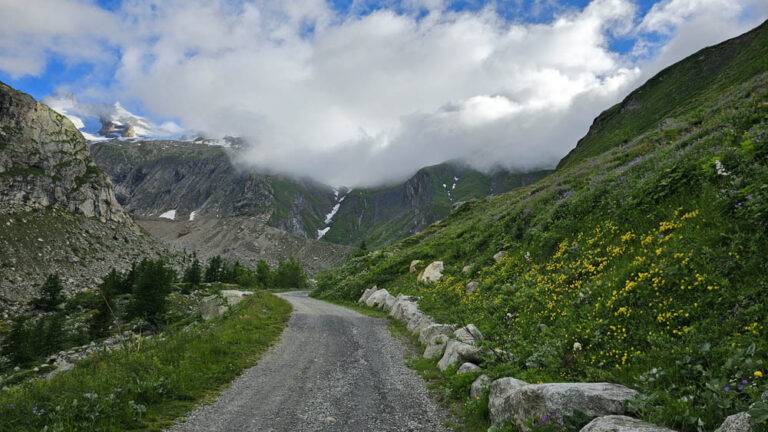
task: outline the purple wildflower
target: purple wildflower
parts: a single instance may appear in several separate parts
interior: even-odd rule
[[[752,194],[750,194],[746,197],[750,200],[754,199]]]
[[[742,379],[742,384],[747,384],[748,382],[748,380],[746,379]]]
[[[730,391],[730,387],[728,386],[726,386],[722,389],[727,392],[728,391]]]
[[[742,386],[741,384],[738,388],[738,391],[742,391],[744,388],[743,384]]]

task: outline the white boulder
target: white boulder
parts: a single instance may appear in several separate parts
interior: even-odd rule
[[[438,358],[442,356],[447,343],[449,339],[448,335],[440,334],[436,334],[428,341],[427,346],[423,354],[423,357],[431,359]]]
[[[464,374],[472,373],[481,370],[481,368],[473,363],[469,362],[464,362],[459,368],[456,373],[457,375]]]
[[[479,347],[456,340],[449,340],[446,345],[444,354],[438,364],[439,370],[444,371],[449,367],[455,364],[469,362],[481,363],[483,359],[481,355],[481,350]]]
[[[458,340],[468,344],[473,344],[483,339],[483,336],[479,329],[473,324],[469,324],[455,331],[454,334]]]
[[[495,380],[489,384],[489,399],[488,406],[491,419],[495,423],[509,416],[512,407],[510,405],[510,395],[515,391],[529,384],[524,381],[510,377],[506,377]]]
[[[741,413],[735,414],[728,417],[725,420],[722,424],[715,432],[753,432],[752,421],[752,417],[746,412]]]
[[[442,276],[442,272],[444,269],[444,263],[441,261],[435,261],[427,266],[419,275],[418,278],[419,281],[423,281],[434,282],[439,280]]]
[[[481,398],[486,391],[489,387],[491,382],[490,378],[487,375],[483,374],[478,376],[472,384],[470,390],[470,396],[474,399]]]

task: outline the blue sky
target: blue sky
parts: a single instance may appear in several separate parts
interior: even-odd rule
[[[460,158],[483,170],[499,164],[518,171],[553,166],[585,133],[593,118],[661,69],[702,48],[743,33],[768,18],[768,1],[759,0],[292,0],[37,0],[30,2],[3,2],[0,6],[0,79],[86,124],[84,133],[98,130],[98,116],[115,101],[156,123],[158,134],[182,130],[191,135],[245,137],[253,146],[242,162],[340,185],[369,185],[400,179],[421,167]]]

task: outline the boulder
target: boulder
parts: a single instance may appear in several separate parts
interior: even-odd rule
[[[456,340],[449,340],[446,344],[445,351],[441,359],[438,363],[438,366],[441,371],[445,371],[449,367],[455,364],[469,362],[481,363],[483,359],[481,355],[481,350],[479,347]]]
[[[375,286],[371,287],[373,288],[366,289],[359,300],[360,303],[365,303],[370,296],[379,289]]]
[[[203,319],[207,321],[212,319],[217,316],[225,312],[228,308],[222,304],[222,303],[218,296],[212,295],[203,298],[200,303],[198,307],[201,315]]]
[[[417,313],[410,317],[407,323],[407,328],[411,333],[415,334],[419,334],[419,329],[423,326],[427,326],[434,323],[431,317],[426,315],[419,310]]]
[[[474,399],[481,398],[484,394],[488,388],[491,382],[490,378],[487,375],[483,374],[478,376],[472,384],[470,390],[470,396]]]
[[[507,255],[507,251],[500,251],[493,256],[494,261],[498,263],[500,261]]]
[[[472,344],[483,339],[483,335],[477,328],[474,324],[469,324],[455,331],[454,334],[458,340],[468,344]]]
[[[497,422],[513,414],[516,423],[521,430],[526,430],[525,421],[531,419],[536,419],[554,414],[557,422],[565,416],[571,415],[576,411],[580,411],[590,417],[596,417],[624,413],[624,403],[638,394],[636,391],[621,385],[606,383],[550,383],[524,386],[512,392],[505,398],[504,405],[508,410],[498,410],[492,414],[492,421]]]
[[[395,297],[390,294],[386,289],[378,290],[369,296],[365,303],[369,306],[374,307],[378,307],[382,308],[389,304],[391,308],[395,301]]]
[[[221,293],[224,298],[229,306],[233,306],[239,303],[245,297],[252,294],[252,292],[235,290],[222,290]]]
[[[427,266],[419,275],[418,278],[419,281],[423,281],[434,282],[439,280],[442,276],[442,272],[444,269],[444,265],[442,261],[435,261]]]
[[[418,303],[412,300],[407,296],[400,294],[395,299],[395,301],[390,311],[390,315],[394,318],[400,321],[407,322],[418,313],[420,313]]]
[[[611,415],[596,418],[580,430],[580,432],[674,432],[672,429],[645,422],[634,418],[618,415]]]
[[[466,362],[461,365],[457,371],[456,375],[463,374],[474,373],[474,372],[482,370],[481,369],[481,368],[473,363],[467,362]]]
[[[506,377],[492,381],[489,385],[489,400],[488,404],[490,417],[494,423],[507,417],[511,410],[509,403],[509,398],[511,393],[529,384],[524,381],[510,377]]]
[[[424,352],[423,357],[432,359],[441,357],[443,354],[446,345],[449,339],[448,335],[441,334],[437,334],[428,341],[427,346]]]
[[[450,335],[455,331],[455,327],[451,325],[441,324],[437,324],[433,323],[433,324],[428,325],[421,329],[419,335],[419,342],[423,344],[428,344],[433,337],[439,335]]]
[[[384,297],[384,304],[380,307],[387,310],[391,310],[391,309],[395,303],[396,299],[395,297],[388,293]]]
[[[411,273],[415,273],[417,270],[417,266],[423,261],[421,260],[414,260],[410,262],[409,272]]]
[[[466,274],[469,273],[472,267],[471,265],[467,265],[462,268],[462,273]]]
[[[479,290],[479,283],[475,281],[470,281],[472,282],[467,283],[465,287],[465,293],[468,294],[474,293],[478,288]]]
[[[752,432],[752,419],[750,415],[745,412],[740,413],[728,416],[722,424],[715,432]]]

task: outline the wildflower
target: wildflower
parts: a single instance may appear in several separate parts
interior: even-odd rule
[[[726,386],[722,389],[727,392],[728,391],[730,391],[730,387],[728,386]]]
[[[725,169],[723,165],[720,160],[715,160],[715,164],[716,170],[718,175],[723,176],[728,176],[730,175]]]
[[[582,349],[582,344],[578,343],[580,342],[575,342],[573,345],[573,351],[581,351]]]
[[[737,389],[739,390],[737,391],[742,391],[744,388],[743,384],[742,386],[741,384]]]
[[[763,373],[760,371],[755,371],[754,374],[754,376],[759,377],[757,378],[763,377]]]
[[[747,384],[748,382],[748,380],[744,379],[741,380],[742,384]]]
[[[37,412],[38,408],[37,406],[34,406],[32,409],[33,412]]]

